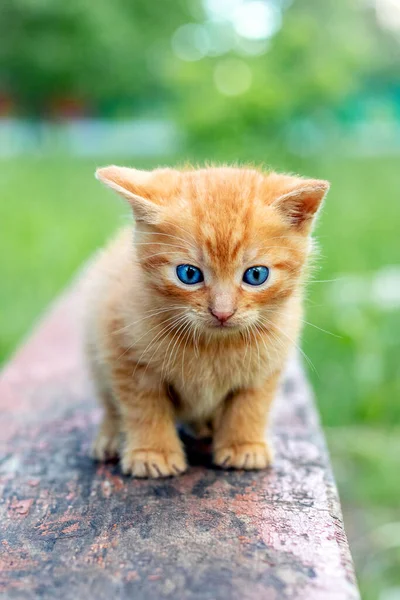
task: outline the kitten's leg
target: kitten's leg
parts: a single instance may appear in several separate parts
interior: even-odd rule
[[[214,463],[224,468],[257,469],[264,469],[272,462],[272,454],[265,437],[269,408],[274,397],[279,379],[279,373],[270,378],[261,389],[245,389],[238,392],[232,397],[227,399],[216,421],[213,444],[214,448]]]
[[[100,461],[112,459],[118,456],[120,448],[120,416],[117,410],[113,399],[110,394],[103,394],[99,397],[104,407],[104,415],[96,437],[92,446],[92,457]]]
[[[120,421],[120,417],[115,400],[110,389],[105,380],[103,373],[104,369],[95,358],[93,352],[87,355],[89,359],[88,365],[91,372],[97,398],[104,410],[103,418],[96,437],[92,445],[92,450],[91,454],[94,459],[102,461],[118,457],[120,446],[120,436],[121,430]]]
[[[137,365],[134,370],[136,374],[132,375],[132,361],[124,366],[120,362],[113,371],[114,394],[118,397],[121,416],[121,427],[126,439],[122,452],[122,469],[124,473],[129,473],[136,477],[150,477],[155,478],[181,474],[187,467],[184,452],[176,431],[174,409],[166,390],[160,390],[158,383],[158,375],[155,380],[145,365]]]

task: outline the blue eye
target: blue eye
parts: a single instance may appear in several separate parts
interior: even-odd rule
[[[186,264],[178,265],[176,269],[176,274],[180,281],[187,285],[192,285],[197,284],[205,280],[202,271],[198,268],[192,265]]]
[[[246,270],[243,276],[243,280],[246,284],[254,286],[258,286],[263,284],[268,279],[269,273],[269,269],[264,266],[255,266]]]

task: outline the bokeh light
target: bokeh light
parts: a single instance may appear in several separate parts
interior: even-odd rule
[[[378,21],[385,27],[395,31],[400,32],[400,4],[399,0],[376,0],[376,12]]]
[[[216,65],[214,71],[214,80],[218,91],[227,96],[236,96],[244,93],[250,88],[252,81],[252,73],[250,68],[246,62],[240,59],[231,58],[220,60]]]
[[[238,34],[246,38],[254,40],[264,40],[269,38],[275,34],[281,26],[282,22],[281,12],[274,4],[266,2],[262,0],[256,0],[243,3],[237,6],[233,12],[232,22]]]
[[[189,23],[178,28],[173,35],[171,42],[174,53],[181,59],[187,61],[196,61],[201,59],[206,55],[210,48],[209,37],[206,30],[202,25]]]

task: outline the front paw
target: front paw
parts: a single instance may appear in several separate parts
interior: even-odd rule
[[[176,476],[181,474],[186,470],[187,466],[186,460],[183,452],[179,451],[172,452],[167,450],[162,452],[156,450],[148,449],[132,450],[126,449],[122,457],[121,466],[123,473],[131,475],[138,478],[159,478],[163,477]]]
[[[230,468],[252,470],[265,469],[272,463],[272,453],[266,443],[260,443],[241,443],[233,444],[216,449],[214,453],[214,463],[219,466],[226,469]]]
[[[119,452],[120,438],[118,430],[105,430],[103,427],[98,433],[98,434],[92,445],[91,454],[92,458],[99,461],[105,461],[114,459],[118,457]]]

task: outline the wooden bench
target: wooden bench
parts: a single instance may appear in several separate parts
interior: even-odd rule
[[[0,519],[2,534],[0,565],[0,594],[4,598],[82,600],[122,599],[147,600],[168,599],[189,600],[359,599],[333,475],[310,390],[296,357],[290,364],[279,397],[275,403],[271,433],[276,451],[275,468],[265,472],[225,472],[212,467],[207,449],[188,447],[191,469],[182,477],[164,480],[134,480],[122,475],[117,464],[98,465],[89,458],[89,449],[100,414],[83,364],[81,327],[82,291],[80,283],[69,290],[5,368],[0,379],[1,498]]]

